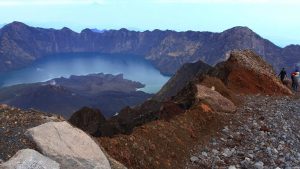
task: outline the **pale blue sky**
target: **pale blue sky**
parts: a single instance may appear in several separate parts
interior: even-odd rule
[[[184,31],[188,30],[220,32],[226,29],[236,26],[247,26],[262,36],[272,41],[279,46],[285,46],[289,44],[300,44],[300,1],[296,0],[47,0],[0,0],[0,24],[15,21],[20,21],[33,26],[46,27],[61,28],[65,26],[77,31],[79,31],[85,28],[112,29],[126,28],[138,30],[169,29],[179,31]]]

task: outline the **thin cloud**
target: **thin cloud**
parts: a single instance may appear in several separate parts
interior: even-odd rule
[[[44,6],[49,5],[79,5],[96,4],[103,4],[104,2],[104,0],[0,0],[0,6],[24,6],[28,5],[29,6],[40,5]]]
[[[236,4],[300,4],[300,2],[297,0],[153,0],[154,3],[169,4],[214,4],[212,3],[221,4],[229,4],[227,3]]]

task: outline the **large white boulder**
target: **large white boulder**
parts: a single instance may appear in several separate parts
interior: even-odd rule
[[[61,164],[61,168],[68,169],[109,169],[111,168],[108,160],[100,148],[93,139],[81,130],[72,126],[68,123],[64,121],[65,122],[49,122],[39,126],[29,129],[26,133],[37,145],[40,150],[40,152]]]
[[[58,163],[42,155],[36,151],[31,149],[22,149],[24,150],[19,150],[10,160],[2,164],[0,164],[0,169],[59,169],[60,167]]]

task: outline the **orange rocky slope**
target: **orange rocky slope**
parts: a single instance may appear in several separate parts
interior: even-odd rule
[[[241,102],[240,96],[234,95],[237,94],[284,94],[291,95],[290,90],[280,83],[276,77],[272,68],[253,52],[247,50],[245,51],[236,51],[232,52],[229,59],[225,62],[219,64],[211,71],[206,75],[202,75],[189,83],[175,96],[171,99],[168,103],[164,102],[158,112],[151,114],[156,116],[157,120],[154,118],[146,123],[140,123],[137,125],[133,126],[133,131],[126,134],[120,134],[109,137],[98,137],[99,142],[108,152],[112,156],[130,168],[183,168],[187,159],[189,159],[191,151],[197,145],[201,146],[206,144],[211,136],[218,135],[218,130],[228,124],[233,115],[223,112],[232,112],[236,109],[232,102],[237,103]],[[116,116],[115,118],[121,124],[123,123]],[[213,85],[217,92],[210,89]],[[135,114],[135,117],[142,117],[142,115]]]
[[[111,156],[122,163],[129,168],[139,168],[143,169],[148,168],[183,168],[186,159],[189,157],[190,151],[196,144],[203,144],[214,134],[216,130],[221,128],[222,124],[220,122],[224,119],[223,115],[217,113],[207,112],[206,113],[196,109],[174,117],[170,121],[160,120],[154,121],[134,129],[133,133],[129,135],[118,135],[112,138],[104,137],[98,139],[100,143],[108,152]]]
[[[217,77],[217,78],[221,79],[228,88],[237,93],[250,94],[257,94],[259,93],[273,95],[292,94],[290,90],[280,82],[276,76],[274,71],[272,67],[267,63],[259,56],[251,50],[236,50],[231,52],[228,60],[224,62],[217,64],[213,70],[208,73],[211,76]]]

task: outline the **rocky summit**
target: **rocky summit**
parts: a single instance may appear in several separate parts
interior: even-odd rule
[[[233,91],[237,93],[252,94],[262,93],[267,94],[275,95],[286,94],[291,94],[291,91],[284,85],[280,82],[275,73],[271,65],[270,65],[254,52],[250,50],[236,50],[231,52],[227,61],[217,64],[208,74],[211,76],[221,79],[226,86]]]

